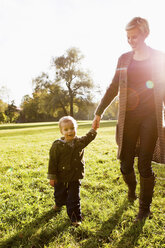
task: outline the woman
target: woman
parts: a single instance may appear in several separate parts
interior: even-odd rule
[[[93,121],[93,128],[98,128],[102,114],[119,92],[119,112],[116,136],[118,147],[118,158],[120,159],[121,171],[124,180],[128,187],[128,199],[133,202],[136,198],[135,190],[136,188],[136,179],[134,171],[134,157],[138,154],[138,168],[140,175],[140,186],[139,211],[135,221],[140,221],[147,217],[151,214],[150,210],[155,182],[155,176],[151,165],[151,161],[165,163],[165,131],[163,127],[165,95],[165,58],[164,54],[147,46],[145,40],[149,34],[149,26],[147,20],[139,17],[135,17],[127,24],[126,29],[128,42],[132,49],[132,51],[124,54],[119,58],[116,72],[112,81],[95,112],[95,117]]]

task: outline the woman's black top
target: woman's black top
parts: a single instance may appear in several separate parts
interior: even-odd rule
[[[152,60],[148,59],[142,61],[138,61],[133,59],[128,68],[127,81],[128,82],[127,87],[127,114],[133,116],[135,115],[141,117],[152,114],[155,114],[154,90],[154,82],[151,81],[151,76],[152,70],[151,61]]]

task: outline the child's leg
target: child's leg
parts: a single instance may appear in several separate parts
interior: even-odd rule
[[[62,207],[60,206],[66,205],[67,195],[67,188],[65,183],[57,183],[56,185],[55,183],[54,192],[55,202],[57,207]]]
[[[80,186],[81,184],[79,180],[78,181],[70,182],[68,184],[68,194],[66,206],[67,206],[67,211],[68,215],[72,222],[80,222],[82,219],[81,215],[80,198]]]

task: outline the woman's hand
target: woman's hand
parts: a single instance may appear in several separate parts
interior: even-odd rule
[[[92,125],[92,128],[95,130],[97,130],[98,127],[99,129],[101,117],[97,115],[95,115]]]
[[[50,180],[49,182],[52,187],[54,187],[57,182],[57,180]]]

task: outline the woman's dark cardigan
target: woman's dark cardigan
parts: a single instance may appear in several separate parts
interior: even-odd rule
[[[133,57],[133,53],[132,51],[122,55],[119,59],[115,75],[111,83],[96,110],[95,114],[101,116],[105,110],[117,95],[119,95],[119,109],[118,122],[116,130],[116,138],[118,146],[118,158],[120,159],[123,141],[123,134],[125,118],[126,111],[127,97],[127,70],[130,63]],[[152,160],[156,162],[165,164],[165,135],[164,116],[165,94],[165,56],[162,52],[149,48],[151,57],[152,64],[151,68],[152,76],[152,81],[154,85],[154,94],[156,114],[157,121],[158,137]],[[137,145],[138,147],[138,142]]]

